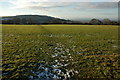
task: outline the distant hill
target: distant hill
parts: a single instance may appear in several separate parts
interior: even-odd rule
[[[92,19],[91,21],[87,22],[75,21],[62,19],[49,16],[43,15],[19,15],[15,16],[5,16],[1,18],[0,19],[2,20],[2,24],[39,24],[37,25],[42,24],[73,24],[77,25],[75,24],[86,25],[119,25],[120,23],[116,22],[117,21],[112,21],[108,19],[103,19],[105,20],[101,21],[98,19]]]
[[[19,24],[37,24],[50,23],[66,23],[71,21],[69,20],[67,20],[53,17],[42,15],[19,15],[17,16],[12,16],[2,17],[2,19],[3,23],[7,23],[10,24],[8,23]]]

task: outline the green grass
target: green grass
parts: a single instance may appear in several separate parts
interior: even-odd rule
[[[90,78],[120,78],[119,71],[120,73],[120,67],[118,64],[119,55],[118,52],[118,26],[106,25],[3,25],[2,28],[2,52],[3,50],[2,59],[2,63],[3,79],[13,79],[17,78],[32,79],[51,79],[55,78],[59,79],[63,79],[67,78],[71,79]]]

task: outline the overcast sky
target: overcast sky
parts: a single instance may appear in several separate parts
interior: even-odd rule
[[[118,18],[118,1],[120,0],[0,0],[0,16],[8,16],[21,15],[25,15],[29,14],[34,15],[46,15],[56,17],[67,19],[78,20],[85,20],[95,18],[102,19],[107,18],[115,20],[119,19]]]

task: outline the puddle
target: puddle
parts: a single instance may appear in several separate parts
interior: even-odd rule
[[[112,45],[113,48],[118,48],[118,45]]]
[[[34,75],[29,75],[29,79],[31,80],[35,79],[36,80],[52,80],[56,79],[54,80],[62,79],[66,79],[72,76],[69,74],[73,74],[73,71],[74,71],[75,74],[75,71],[73,70],[69,70],[63,68],[66,67],[70,65],[71,64],[68,64],[68,61],[70,60],[65,60],[63,61],[67,61],[67,63],[63,63],[59,62],[60,61],[56,59],[56,60],[53,61],[56,63],[48,65],[43,63],[38,64],[38,68],[34,68],[36,69],[34,70],[35,69],[31,70],[31,73]]]
[[[71,73],[73,75],[75,73],[74,70],[67,70],[66,68],[70,65],[69,62],[71,59],[72,61],[72,55],[68,52],[70,52],[70,49],[69,48],[65,48],[64,45],[63,45],[60,43],[56,43],[56,47],[55,47],[53,45],[54,44],[49,44],[47,45],[51,47],[52,45],[53,47],[54,47],[53,50],[54,50],[54,54],[50,55],[53,59],[54,57],[54,61],[52,62],[47,61],[46,63],[45,59],[41,60],[41,62],[37,64],[37,67],[32,67],[34,64],[30,63],[31,65],[32,69],[30,69],[30,71],[25,73],[25,75],[29,76],[28,78],[31,80],[55,80],[62,79],[66,79],[71,77]],[[6,75],[10,74],[5,72],[2,74]],[[12,66],[11,64],[6,67],[8,67]],[[43,50],[43,48],[38,48],[41,50]],[[72,46],[75,47],[77,46]],[[49,48],[50,49],[51,49],[53,48]],[[47,52],[46,54],[48,54]],[[31,74],[28,74],[29,73]]]
[[[56,52],[53,56],[52,54],[52,57],[57,57],[58,55]]]
[[[91,36],[93,35],[87,34],[84,36]]]
[[[31,70],[31,71],[35,76],[30,75],[29,78],[29,79],[33,80],[32,79],[40,80],[39,79],[47,80],[54,79],[61,79],[61,76],[65,75],[64,74],[61,69],[57,68],[62,66],[60,64],[58,61],[59,60],[54,60],[58,63],[55,65],[54,65],[47,67],[49,66],[45,67],[44,68],[45,65],[41,63],[40,62],[39,67],[37,71],[35,71]],[[59,64],[59,65],[58,66],[58,64]]]
[[[38,35],[39,38],[39,36],[52,37],[69,37],[69,38],[73,36],[69,35],[63,34],[55,34],[47,35],[49,34],[45,34],[43,35]]]

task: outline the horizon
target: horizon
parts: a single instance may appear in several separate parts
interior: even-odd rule
[[[68,20],[73,21],[86,22],[88,22],[92,20],[93,19],[97,19],[101,21],[103,21],[105,19],[109,19],[109,20],[118,22],[118,20],[112,20],[108,18],[99,19],[98,18],[85,19],[81,19],[77,20],[78,19],[73,20],[71,19],[59,18],[60,19]],[[49,15],[40,15],[28,14],[23,15],[25,14],[21,15],[14,15],[17,16],[47,16]],[[14,17],[12,16],[0,16],[1,18],[4,17]],[[57,18],[59,17],[55,17],[53,18]],[[49,16],[51,17],[52,17],[54,16]]]
[[[91,19],[95,18],[100,20],[108,18],[111,20],[118,21],[118,2],[116,2],[120,0],[103,0],[106,2],[103,2],[99,0],[91,0],[90,2],[86,2],[90,0],[85,1],[81,0],[81,2],[74,1],[73,3],[73,0],[72,0],[69,2],[64,2],[60,1],[56,2],[53,0],[35,0],[37,1],[31,0],[1,0],[0,3],[0,16],[8,16],[25,15],[45,15],[54,17],[68,20],[85,21],[91,20]]]

